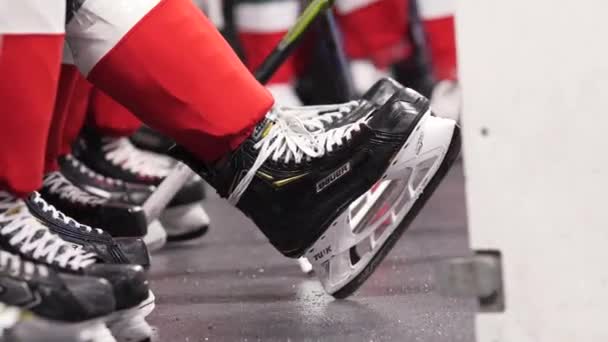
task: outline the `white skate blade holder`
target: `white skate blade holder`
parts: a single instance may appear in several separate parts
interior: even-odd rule
[[[155,308],[155,295],[150,291],[148,298],[135,307],[115,312],[107,318],[105,323],[117,342],[129,342],[146,341],[152,336],[153,332],[151,326],[146,322],[146,318]]]
[[[430,111],[423,116],[402,148],[396,155],[380,181],[371,189],[350,205],[348,209],[338,216],[324,233],[304,255],[312,264],[314,270],[328,293],[334,295],[353,282],[355,289],[378,264],[373,258],[387,245],[388,250],[406,227],[402,224],[425,189],[441,167],[450,148],[457,124],[452,120],[431,116]],[[412,211],[415,216],[419,208]],[[356,279],[360,274],[363,280]],[[383,251],[382,258],[388,251]]]
[[[162,223],[158,220],[154,220],[148,224],[148,231],[146,235],[145,235],[143,239],[147,247],[149,252],[153,252],[159,250],[166,244],[167,240],[167,232]]]
[[[192,178],[195,174],[189,167],[179,161],[174,169],[161,183],[143,205],[143,209],[146,216],[147,222],[149,224],[159,218],[162,212],[175,195],[183,186],[187,182]]]

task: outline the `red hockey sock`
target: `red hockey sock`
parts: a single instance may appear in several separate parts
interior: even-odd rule
[[[38,189],[41,185],[45,160],[45,151],[58,83],[63,43],[63,23],[65,19],[65,0],[48,0],[43,3],[39,1],[20,0],[7,2],[7,10],[15,20],[0,20],[0,33],[3,37],[0,46],[0,136],[2,140],[0,147],[0,188],[10,191],[15,195],[24,196]]]
[[[235,24],[245,57],[247,67],[252,71],[256,70],[290,28],[295,24],[299,11],[299,0],[282,0],[280,1],[265,1],[242,2],[237,4],[235,10]],[[296,77],[296,57],[293,53],[279,68],[267,84],[288,83],[293,82]]]
[[[67,116],[66,123],[63,128],[61,145],[60,150],[60,156],[64,156],[72,152],[72,146],[78,137],[84,125],[87,114],[87,110],[89,102],[92,86],[79,72],[78,74],[76,84],[73,91]]]
[[[107,136],[129,136],[142,126],[141,121],[123,106],[97,88],[93,88],[90,97],[88,109],[88,122],[93,125],[100,134]]]
[[[408,6],[406,0],[338,0],[336,6],[338,17],[338,22],[343,33],[344,43],[347,56],[353,59],[371,59],[377,67],[384,68],[399,60],[408,57],[412,52],[411,43],[406,39],[408,31]]]
[[[68,118],[74,91],[79,77],[82,77],[76,67],[72,64],[62,64],[59,81],[56,100],[48,136],[45,159],[45,173],[58,170],[59,166],[57,161],[61,153],[64,129],[68,121],[72,121],[71,118]]]
[[[228,44],[208,20],[193,4],[191,0],[87,0],[67,27],[70,45],[75,52],[75,61],[91,82],[127,108],[150,126],[175,140],[202,160],[209,162],[214,161],[236,148],[248,137],[255,126],[265,115],[274,103],[271,95],[258,83],[241,62]]]

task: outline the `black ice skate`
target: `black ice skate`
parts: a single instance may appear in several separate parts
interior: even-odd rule
[[[24,260],[17,255],[0,250],[0,288],[0,302],[17,307],[28,309],[35,316],[22,319],[6,333],[8,340],[15,338],[20,341],[75,341],[82,342],[93,341],[98,342],[115,341],[105,325],[105,319],[115,311],[115,302],[112,287],[107,280],[101,278],[77,275],[57,271],[40,264]]]
[[[147,248],[141,238],[114,238],[109,234],[100,228],[96,228],[80,223],[76,220],[60,211],[48,202],[38,193],[34,191],[25,201],[30,212],[52,231],[64,240],[93,252],[106,263],[115,264],[135,264],[143,266],[145,268],[149,268],[150,264],[150,260]]]
[[[257,127],[251,137],[227,157],[211,166],[201,164],[182,148],[174,148],[175,156],[183,160],[212,185],[223,196],[249,216],[265,234],[273,245],[286,256],[293,257],[304,255],[309,259],[327,292],[340,298],[350,295],[366,280],[408,226],[449,168],[459,151],[459,133],[454,121],[432,117],[427,100],[410,89],[396,94],[379,109],[364,103],[357,110],[364,110],[368,112],[354,123],[327,130],[321,129],[311,132],[297,115],[288,114],[274,108]],[[381,180],[397,180],[396,184],[409,190],[390,192],[400,194],[390,202],[392,206],[376,221],[371,222],[352,215],[349,206]],[[391,221],[390,227],[383,226],[390,214]]]
[[[119,138],[101,137],[92,128],[87,128],[83,132],[74,150],[77,159],[95,172],[114,179],[118,179],[128,183],[152,187],[159,185],[175,166],[175,160],[165,155],[143,150],[133,145],[127,137]],[[198,237],[208,232],[209,218],[201,204],[204,197],[203,185],[201,179],[192,179],[183,186],[160,215],[159,220],[166,231],[168,241],[181,241]],[[145,240],[159,240],[150,234]],[[141,205],[143,202],[129,202]]]
[[[55,234],[37,217],[32,214],[24,201],[16,198],[5,192],[0,192],[0,249],[17,254],[23,258],[50,266],[62,272],[104,278],[112,285],[117,311],[107,318],[109,327],[113,333],[143,335],[150,334],[149,327],[143,318],[150,313],[154,306],[154,297],[150,291],[143,266],[126,264],[112,264],[104,263],[102,258],[89,249],[77,244],[65,241]]]
[[[141,237],[145,235],[147,231],[146,217],[141,207],[123,203],[100,197],[89,193],[85,191],[66,178],[61,172],[53,172],[48,174],[44,177],[43,186],[40,191],[45,200],[52,204],[60,210],[80,222],[90,226],[99,227],[106,231],[114,237]]]
[[[141,206],[154,190],[154,186],[128,182],[118,179],[105,176],[91,169],[71,154],[59,158],[59,164],[62,175],[71,182],[89,193],[105,199],[134,205]]]
[[[149,185],[132,183],[105,176],[91,169],[72,155],[67,155],[59,159],[59,163],[62,175],[73,184],[91,194],[108,200],[115,203],[122,203],[134,207],[141,207],[156,188]],[[143,238],[150,251],[154,251],[164,246],[167,240],[167,234],[163,225],[158,219],[148,223],[146,235]]]

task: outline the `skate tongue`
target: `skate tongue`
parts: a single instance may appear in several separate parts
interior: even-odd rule
[[[257,124],[251,136],[251,138],[254,142],[258,142],[259,141],[266,136],[275,123],[273,119],[266,116],[262,121]]]

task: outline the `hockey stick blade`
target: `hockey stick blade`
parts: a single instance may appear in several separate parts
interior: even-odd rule
[[[158,218],[162,212],[175,195],[184,185],[188,181],[196,174],[187,166],[180,162],[174,168],[171,172],[160,184],[146,201],[143,205],[143,210],[146,216],[147,222],[149,224]]]

